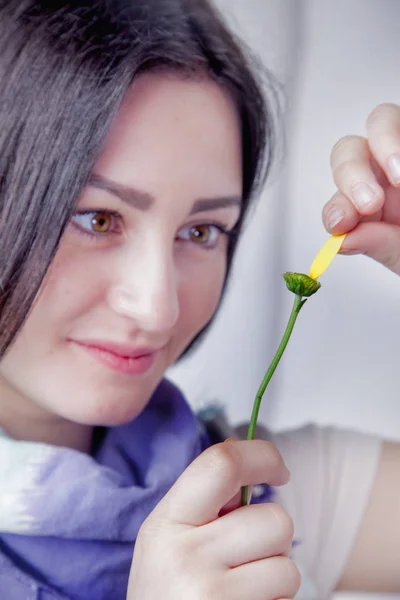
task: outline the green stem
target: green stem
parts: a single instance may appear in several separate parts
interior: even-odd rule
[[[247,437],[248,440],[253,440],[255,433],[259,411],[263,395],[274,373],[285,350],[291,335],[298,315],[302,307],[305,303],[307,299],[303,299],[300,295],[296,295],[293,307],[283,337],[276,353],[267,371],[257,392],[255,399]],[[242,487],[241,505],[244,506],[249,503],[249,486]]]

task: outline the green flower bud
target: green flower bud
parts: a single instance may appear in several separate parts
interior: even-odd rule
[[[287,287],[293,293],[302,297],[308,297],[316,293],[321,286],[319,282],[305,274],[301,273],[294,273],[288,272],[282,275],[285,280]]]

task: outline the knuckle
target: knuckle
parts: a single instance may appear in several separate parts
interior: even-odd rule
[[[137,542],[139,542],[142,547],[153,547],[157,546],[161,552],[164,546],[169,548],[174,538],[173,530],[171,526],[171,523],[161,518],[157,518],[151,513],[143,522],[139,530],[137,537]]]
[[[154,537],[157,537],[160,531],[160,528],[156,520],[150,516],[145,519],[142,524],[140,528],[137,536],[137,540],[144,544],[149,540],[154,539]]]
[[[343,136],[345,137],[342,137],[336,142],[332,148],[330,156],[331,160],[331,163],[342,150],[347,144],[348,138],[348,136]]]
[[[159,523],[149,519],[143,523],[138,533],[135,544],[134,556],[140,560],[144,560],[151,568],[155,567],[158,568],[161,566],[170,572],[172,577],[177,574],[176,568],[182,568],[182,561],[180,558],[180,554],[177,540],[160,526]],[[185,568],[188,566],[184,563]]]
[[[381,123],[385,119],[390,115],[394,113],[399,114],[400,112],[400,107],[393,103],[381,103],[373,109],[370,113],[367,118],[367,128],[373,128]]]
[[[274,503],[269,503],[265,506],[268,506],[270,511],[276,519],[281,530],[283,535],[287,538],[291,540],[294,534],[294,523],[292,518],[286,511],[283,507],[278,504]]]
[[[400,250],[395,251],[391,250],[384,254],[380,257],[379,261],[384,265],[390,270],[397,273],[400,267]],[[374,258],[373,253],[366,252],[365,254]]]
[[[261,444],[262,452],[265,453],[266,463],[269,469],[278,470],[284,466],[284,461],[281,454],[273,443],[268,441],[256,441]]]
[[[207,555],[207,547],[202,537],[194,535],[197,530],[188,530],[180,533],[179,538],[175,540],[176,551],[179,555],[183,554],[181,560],[196,566],[197,567],[202,564],[204,559]]]
[[[359,173],[360,164],[357,160],[353,159],[349,159],[343,161],[336,166],[334,170],[334,176],[335,182],[339,185],[345,185],[354,182],[357,177],[358,171]]]
[[[348,135],[342,137],[336,142],[331,151],[331,167],[336,161],[337,163],[338,158],[342,153],[347,152],[348,148],[360,143],[364,144],[365,140],[362,136],[356,135]]]
[[[215,476],[222,478],[226,482],[236,482],[241,466],[241,462],[239,453],[234,448],[232,444],[223,443],[219,443],[206,450],[205,454],[208,460],[211,464],[211,467]]]

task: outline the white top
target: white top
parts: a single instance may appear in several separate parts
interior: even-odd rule
[[[277,434],[269,433],[268,437],[279,449],[291,473],[291,482],[278,490],[278,500],[293,518],[295,527],[295,539],[299,542],[293,552],[293,557],[304,574],[304,583],[295,600],[327,599],[338,584],[367,505],[378,467],[381,449],[381,440],[370,435],[329,427],[308,425],[299,429]]]

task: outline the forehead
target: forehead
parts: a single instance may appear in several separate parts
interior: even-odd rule
[[[125,97],[108,135],[95,170],[104,176],[127,185],[139,185],[148,192],[157,195],[160,184],[166,182],[190,188],[199,187],[202,196],[231,193],[238,193],[241,189],[241,171],[242,157],[240,127],[238,115],[233,102],[227,93],[213,81],[205,77],[191,79],[169,73],[150,73],[138,77]]]

